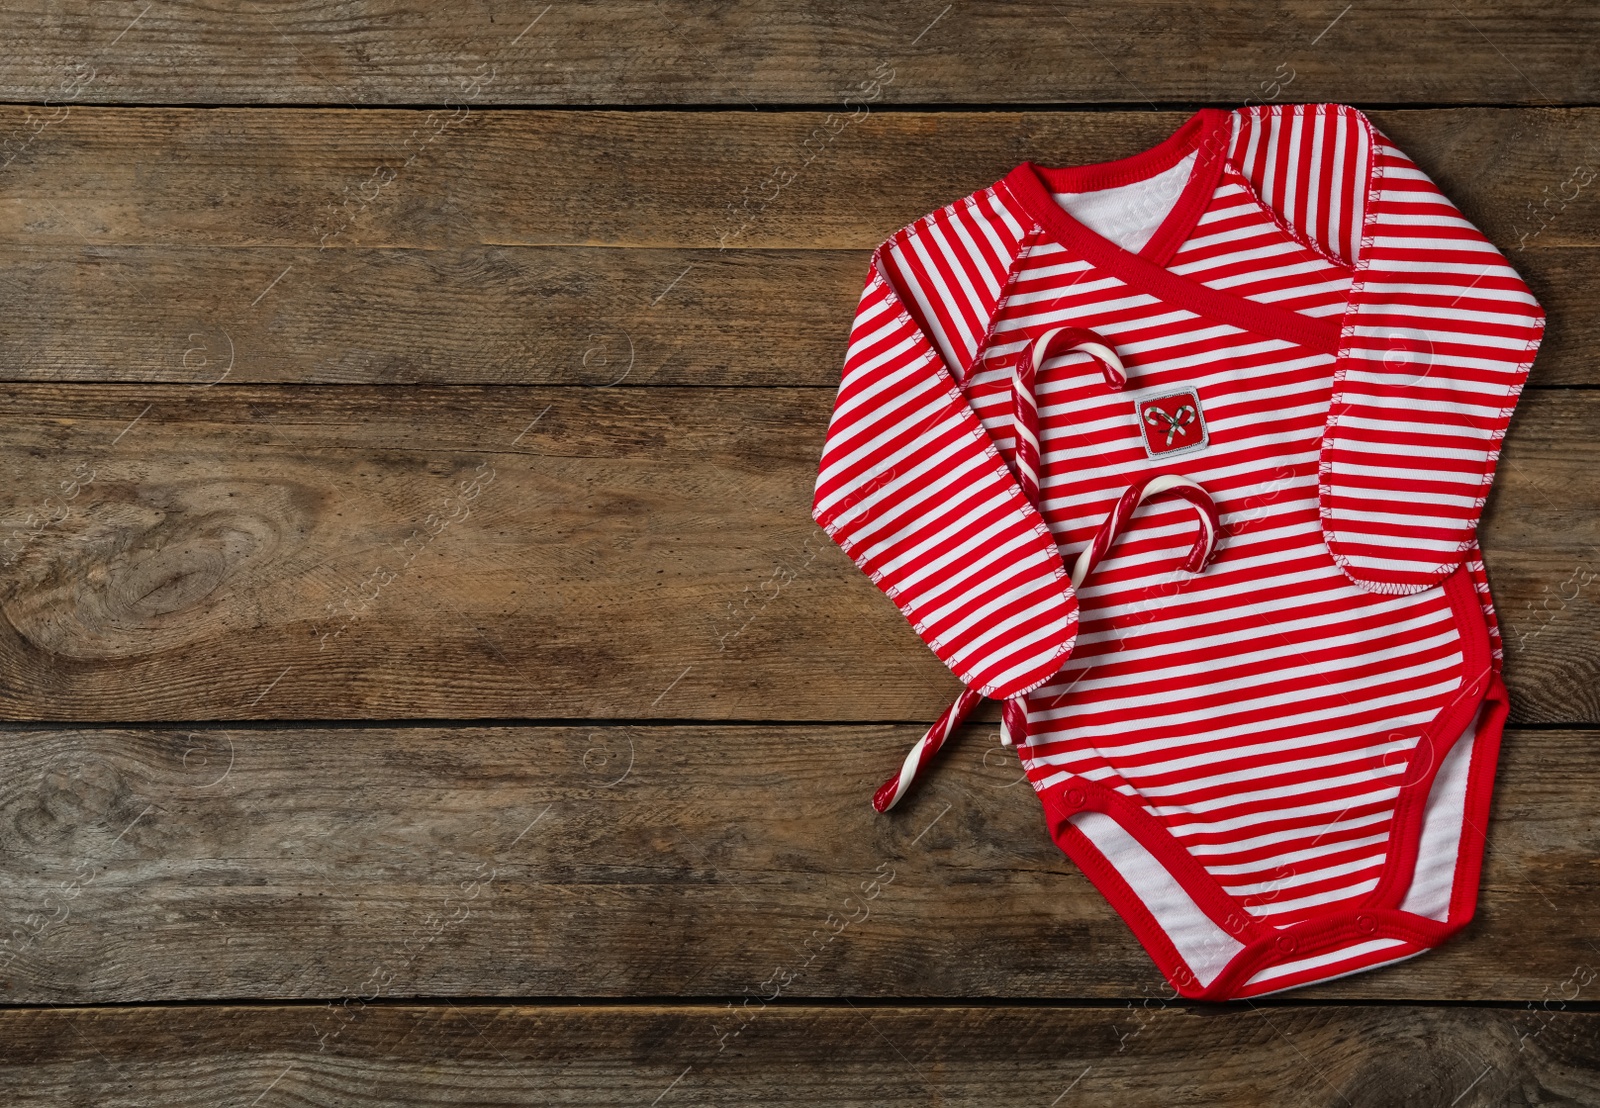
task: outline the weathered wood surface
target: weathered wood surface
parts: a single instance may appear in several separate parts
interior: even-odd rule
[[[841,102],[883,65],[895,78],[882,97],[894,103],[1128,103],[1234,100],[1271,95],[1367,101],[1541,103],[1596,100],[1600,87],[1589,50],[1600,24],[1589,5],[1526,1],[1465,9],[1438,2],[1383,5],[1235,5],[1219,0],[1102,5],[1088,2],[955,5],[926,0],[869,5],[648,3],[455,5],[404,0],[263,6],[32,3],[9,6],[0,33],[11,48],[0,76],[0,98],[56,101],[70,96],[122,103],[435,103],[464,96],[502,104],[755,104]]]
[[[718,1039],[737,1024],[724,1007],[611,1007],[472,1006],[230,1007],[111,1010],[14,1011],[1,1014],[0,1088],[11,1105],[171,1106],[281,1104],[313,1106],[422,1105],[837,1105],[841,1106],[1016,1105],[1310,1106],[1403,1104],[1423,1108],[1590,1104],[1600,1097],[1600,1015],[1590,1011],[1447,1008],[1264,1006],[1205,1011],[1140,1006],[1089,1008],[1013,1007],[771,1006],[748,1018],[738,1038]]]
[[[208,383],[231,364],[228,382],[434,384],[837,385],[849,325],[868,266],[870,250],[716,250],[489,246],[325,252],[270,248],[0,246],[0,283],[9,312],[0,334],[0,380]],[[1599,382],[1600,248],[1532,248],[1513,256],[1549,315],[1549,329],[1532,374],[1533,385],[1584,385]],[[262,304],[249,307],[280,276]]]
[[[172,1004],[166,1007],[0,1008],[0,1102],[17,1105],[690,1103],[1527,1104],[1600,1102],[1598,731],[1554,728],[1600,724],[1600,461],[1596,302],[1600,295],[1600,109],[1591,59],[1600,11],[1547,4],[1239,8],[1225,4],[715,5],[454,6],[414,2],[192,6],[29,2],[0,14],[0,266],[0,718],[62,722],[0,730],[0,1005]],[[1045,836],[1035,800],[985,723],[971,726],[915,797],[886,819],[865,801],[956,684],[807,515],[811,479],[867,251],[895,228],[1031,159],[1053,165],[1121,157],[1165,137],[1188,113],[1142,108],[1263,100],[1551,106],[1372,111],[1375,118],[1507,252],[1550,312],[1551,332],[1512,434],[1484,537],[1508,647],[1517,729],[1506,737],[1477,922],[1443,951],[1274,1002],[1182,1009],[1121,921]],[[1083,998],[1072,1007],[874,1007],[858,998]],[[593,105],[722,105],[728,112],[528,110]],[[1076,103],[1140,111],[992,110]]]
[[[809,519],[810,492],[833,393],[827,389],[222,387],[121,385],[13,385],[0,402],[8,480],[0,495],[0,717],[50,720],[507,718],[929,720],[958,687],[891,605]],[[1512,428],[1483,539],[1506,631],[1516,721],[1571,724],[1600,721],[1600,648],[1593,633],[1600,562],[1599,396],[1584,390],[1530,391]]]
[[[398,727],[13,731],[0,736],[0,1003],[95,1003],[213,998],[624,997],[789,997],[1171,997],[1151,961],[1103,899],[1046,836],[1038,803],[990,726],[963,733],[935,773],[889,817],[873,812],[868,798],[921,732],[915,725],[697,726]],[[1600,911],[1600,829],[1592,815],[1600,788],[1600,732],[1533,729],[1506,735],[1477,919],[1464,935],[1429,955],[1299,993],[1296,997],[1543,1002],[1576,970],[1600,973],[1592,921]]]
[[[591,247],[466,246],[437,249],[310,251],[283,248],[71,247],[0,246],[0,282],[10,312],[0,333],[0,379],[212,382],[233,362],[228,382],[417,384],[837,385],[845,340],[868,265],[869,251],[622,249]],[[1540,380],[1596,371],[1586,351],[1541,353]],[[267,306],[248,306],[279,275]]]
[[[37,133],[0,172],[0,284],[9,312],[0,336],[0,378],[19,380],[208,381],[231,346],[231,382],[607,383],[632,350],[629,383],[830,385],[836,381],[845,334],[872,248],[900,225],[998,178],[1019,161],[1090,162],[1138,151],[1172,131],[1186,113],[876,113],[825,128],[816,113],[290,111],[75,108]],[[1375,112],[1376,121],[1430,172],[1526,275],[1550,313],[1550,341],[1535,367],[1535,384],[1595,384],[1600,286],[1600,109]],[[0,132],[26,130],[23,108],[0,109]]]
[[[74,245],[191,245],[436,248],[458,242],[499,244],[862,249],[874,245],[895,228],[994,180],[1027,158],[1071,164],[1134,154],[1169,136],[1190,112],[872,112],[828,118],[816,112],[695,112],[423,111],[126,109],[81,107],[41,131],[0,174],[7,205],[0,233]],[[1600,143],[1600,108],[1460,109],[1372,111],[1372,120],[1434,176],[1451,197],[1501,245],[1591,246],[1600,240],[1600,213],[1591,183],[1570,183],[1563,208],[1558,188],[1578,166],[1594,166]],[[0,112],[0,126],[20,128],[29,109],[9,105]],[[1552,205],[1539,212],[1548,185]]]

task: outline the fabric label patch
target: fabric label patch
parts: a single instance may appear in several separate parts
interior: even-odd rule
[[[1136,413],[1147,455],[1151,457],[1166,456],[1202,449],[1208,445],[1209,438],[1197,392],[1192,387],[1164,392],[1136,402]]]

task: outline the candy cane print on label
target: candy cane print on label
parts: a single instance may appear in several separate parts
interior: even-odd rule
[[[1210,443],[1197,391],[1192,387],[1173,390],[1168,390],[1136,402],[1135,411],[1147,455],[1152,458],[1200,450]]]

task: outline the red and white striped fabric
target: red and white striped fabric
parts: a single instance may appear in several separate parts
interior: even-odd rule
[[[1023,163],[1000,181],[900,231],[874,253],[822,459],[814,513],[969,689],[879,795],[891,804],[979,696],[1003,697],[1022,718],[1019,752],[1054,838],[1116,906],[1173,984],[1188,997],[1258,996],[1413,956],[1463,927],[1473,912],[1494,765],[1506,708],[1491,601],[1473,536],[1508,420],[1542,334],[1543,313],[1505,259],[1360,112],[1338,105],[1199,111],[1167,141],[1135,158],[1070,170]],[[1195,508],[1214,504],[1215,555],[1196,555]]]
[[[1078,613],[1050,532],[1036,508],[1028,503],[958,386],[980,345],[1020,242],[1021,229],[993,191],[932,214],[898,233],[875,252],[853,328],[842,381],[821,461],[813,517],[899,607],[937,656],[985,696],[1010,697],[1035,687],[1053,674],[1072,647]]]
[[[1093,333],[1082,329],[1058,328],[1045,333],[1018,357],[1012,376],[1012,433],[1016,441],[1010,463],[1027,502],[1037,508],[1041,499],[1038,406],[1034,388],[1038,372],[1047,355],[1069,351],[1088,353],[1099,363],[1110,387],[1121,389],[1127,382],[1119,357]],[[1194,504],[1199,514],[1198,536],[1182,568],[1197,572],[1209,559],[1222,530],[1217,508],[1202,488],[1182,476],[1164,475],[1143,480],[1125,490],[1086,548],[1079,553],[1069,573],[1072,587],[1078,589],[1123,530],[1136,507],[1153,496],[1171,492]],[[890,810],[901,798],[983,697],[967,687],[910,750],[899,770],[874,793],[873,805],[880,813]],[[1002,717],[1002,744],[1011,746],[1028,741],[1028,690],[1005,699]]]

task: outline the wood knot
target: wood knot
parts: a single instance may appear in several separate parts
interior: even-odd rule
[[[286,538],[305,533],[305,498],[287,487],[243,482],[218,482],[177,486],[125,488],[98,504],[85,533],[65,536],[30,559],[4,602],[5,614],[22,639],[54,654],[86,659],[116,657],[167,649],[261,621],[256,594],[262,569],[275,558]]]

